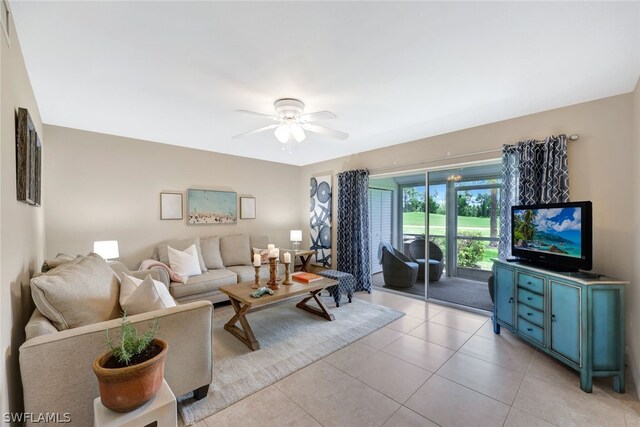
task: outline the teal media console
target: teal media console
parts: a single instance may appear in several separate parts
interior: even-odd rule
[[[624,347],[624,287],[628,282],[605,277],[597,279],[584,279],[575,277],[568,273],[560,273],[515,262],[508,262],[496,259],[493,266],[494,280],[494,300],[493,327],[496,334],[504,327],[546,353],[580,372],[580,388],[586,392],[592,392],[592,378],[613,376],[613,388],[620,393],[624,393]]]

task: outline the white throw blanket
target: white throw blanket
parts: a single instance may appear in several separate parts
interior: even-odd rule
[[[163,263],[157,260],[151,259],[142,260],[139,270],[147,270],[153,267],[157,267],[161,268],[165,270],[169,276],[171,281],[174,282],[185,283],[186,279],[176,274],[170,267]]]

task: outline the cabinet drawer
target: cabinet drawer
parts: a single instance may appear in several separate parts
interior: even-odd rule
[[[523,273],[518,273],[518,286],[534,292],[539,294],[543,294],[544,284],[544,280],[543,278]]]
[[[518,315],[522,318],[541,327],[545,326],[544,325],[544,315],[542,311],[536,309],[522,303],[518,305]]]
[[[539,310],[544,310],[544,298],[542,295],[536,294],[521,288],[519,288],[517,292],[518,294],[518,301],[526,304],[530,306]]]
[[[522,318],[518,318],[518,330],[540,344],[544,344],[544,332],[543,328],[539,327],[528,321]]]

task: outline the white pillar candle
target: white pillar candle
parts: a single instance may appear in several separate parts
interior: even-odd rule
[[[278,248],[274,249],[274,250],[276,254],[276,256],[275,257],[279,259],[280,255],[280,253],[279,248]]]
[[[271,258],[276,258],[278,257],[278,253],[276,249],[272,249],[271,251],[270,249],[269,256]]]
[[[253,259],[253,265],[256,267],[260,267],[261,265],[261,258],[260,254],[254,254]]]
[[[275,245],[273,244],[268,244],[267,250],[268,249],[269,251],[273,251],[271,250],[275,249]]]
[[[291,261],[291,254],[289,252],[285,252],[284,255],[284,263],[290,263]]]

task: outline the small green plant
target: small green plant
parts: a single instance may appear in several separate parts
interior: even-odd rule
[[[477,267],[478,262],[482,260],[484,256],[484,242],[479,240],[461,239],[458,242],[458,265],[464,267]],[[481,232],[461,232],[460,235],[474,237],[481,237]]]
[[[105,332],[107,346],[119,363],[128,366],[132,359],[146,350],[150,345],[157,333],[158,329],[158,318],[155,319],[149,329],[140,335],[137,329],[132,325],[127,316],[125,310],[122,315],[122,324],[120,328],[120,338],[116,343],[112,340],[109,328]]]

